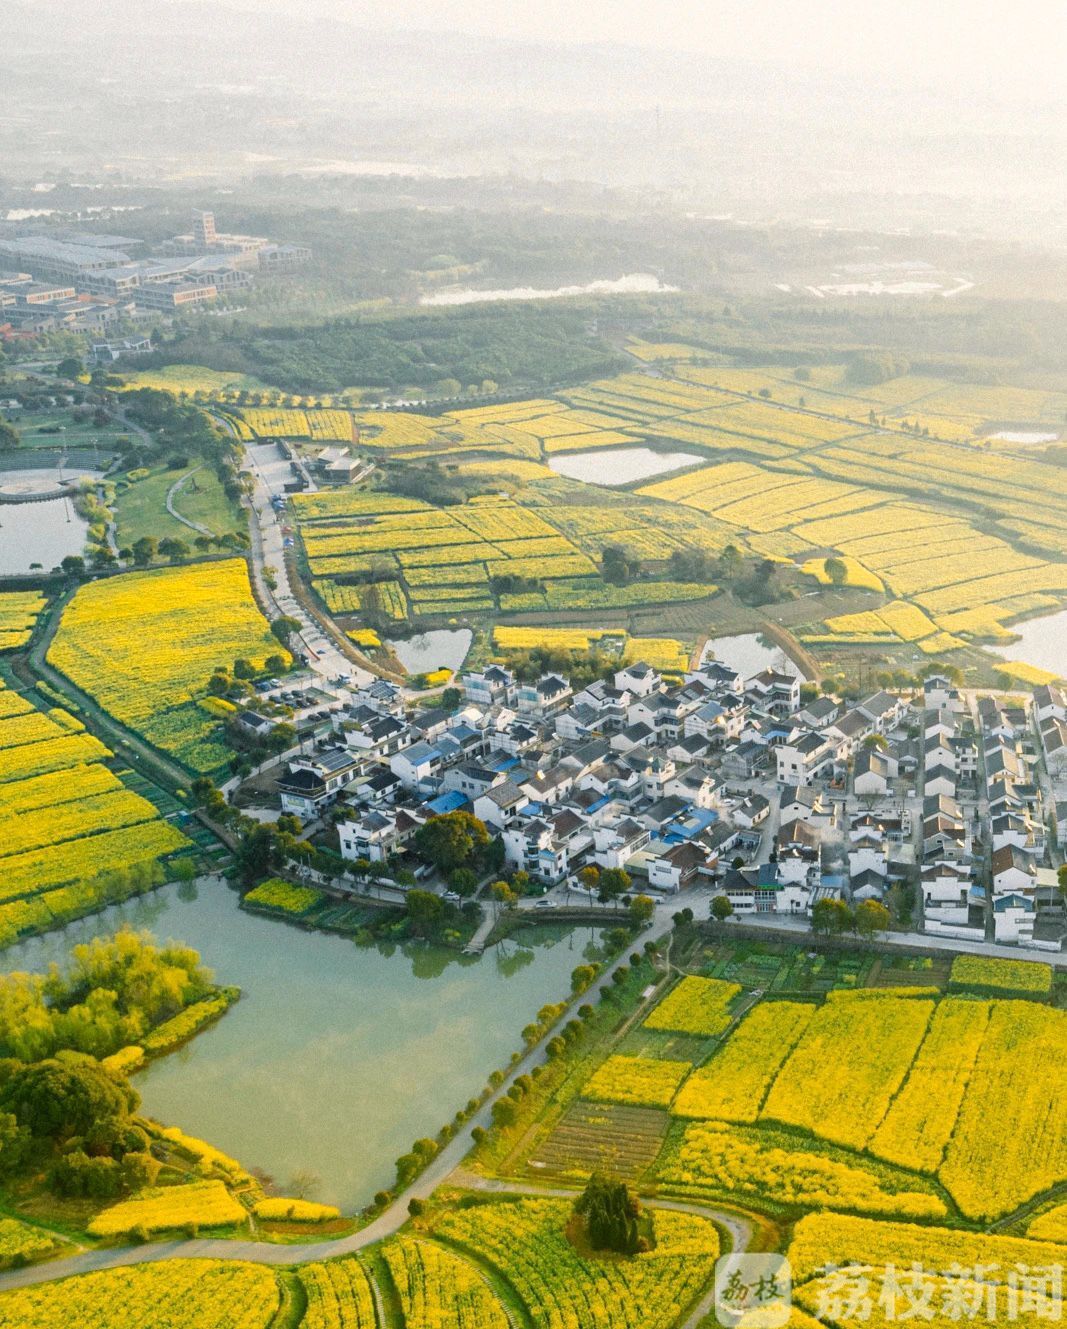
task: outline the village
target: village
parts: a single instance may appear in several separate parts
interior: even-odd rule
[[[436,705],[421,709],[391,681],[290,676],[246,708],[241,722],[252,731],[274,725],[267,712],[279,703],[291,709],[302,744],[236,794],[240,804],[267,803],[258,816],[295,815],[313,841],[339,853],[346,872],[371,870],[379,881],[417,882],[458,901],[459,896],[414,852],[413,839],[427,820],[460,812],[472,814],[502,846],[505,874],[520,874],[529,907],[547,909],[608,899],[597,878],[605,873],[627,900],[641,894],[672,907],[700,898],[715,917],[769,916],[828,931],[844,929],[851,911],[869,901],[883,908],[866,916],[954,942],[1059,950],[1064,904],[1052,847],[1067,831],[1067,694],[1055,685],[1037,689],[1031,698],[968,694],[937,673],[914,696],[878,691],[850,705],[774,668],[745,678],[712,657],[679,681],[668,682],[646,663],[621,664],[613,678],[576,689],[559,673],[523,683],[501,663],[462,674]]]

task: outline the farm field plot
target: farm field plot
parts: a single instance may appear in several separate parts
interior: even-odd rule
[[[228,749],[213,735],[218,722],[199,706],[214,668],[244,657],[261,666],[266,657],[281,651],[252,597],[245,563],[235,559],[145,572],[132,572],[83,586],[69,603],[48,653],[48,661],[124,723],[195,771],[214,771],[229,757]]]
[[[232,1196],[221,1180],[209,1180],[182,1185],[157,1187],[140,1192],[136,1197],[105,1209],[90,1222],[89,1231],[97,1235],[109,1236],[122,1235],[140,1226],[151,1233],[178,1228],[190,1222],[206,1227],[243,1223],[247,1217],[246,1211]]]
[[[195,1259],[174,1261],[101,1271],[81,1277],[0,1294],[0,1329],[55,1329],[59,1326],[76,1326],[80,1329],[146,1329],[147,1325],[204,1329],[268,1329],[280,1305],[280,1292],[274,1272],[266,1266],[233,1261]]]
[[[889,996],[860,1000],[847,994],[844,999],[827,1001],[812,1019],[767,1095],[760,1118],[804,1128],[832,1142],[861,1148],[897,1093],[920,1046],[933,1010],[933,1002]]]
[[[969,1220],[992,1221],[1067,1180],[1067,1142],[1062,1105],[1066,1083],[1062,1060],[1054,1051],[1067,1037],[1067,1013],[1036,1000],[950,995],[916,984],[904,970],[896,987],[836,989],[819,1004],[763,998],[706,1061],[686,1076],[689,1063],[649,1054],[629,1033],[621,1045],[645,1055],[610,1055],[582,1089],[585,1099],[668,1108],[674,1121],[660,1175],[676,1184],[714,1189],[716,1178],[733,1177],[736,1188],[791,1202],[918,1217],[945,1215],[944,1193]],[[1022,971],[960,967],[965,980],[1037,990],[1047,981],[1047,966],[1020,961]],[[772,987],[778,978],[758,967],[744,978],[751,986]],[[669,1005],[679,985],[661,1004],[668,1026],[677,1024]],[[739,972],[732,959],[718,967],[723,973]],[[778,956],[760,957],[783,973]]]
[[[641,1176],[655,1161],[667,1132],[669,1117],[660,1109],[590,1103],[579,1101],[570,1105],[552,1131],[531,1153],[526,1165],[539,1175],[583,1175],[596,1171],[604,1171],[628,1180]]]
[[[608,585],[601,577],[600,560],[604,545],[621,542],[641,557],[659,561],[694,543],[713,550],[726,541],[701,523],[688,540],[684,529],[676,532],[652,504],[632,500],[603,511],[553,501],[552,488],[534,484],[525,503],[497,496],[442,509],[380,492],[299,495],[293,504],[308,565],[316,590],[331,613],[383,613],[396,620],[411,616],[490,610],[497,604],[502,611],[591,609],[706,598],[717,590],[712,584],[645,580],[625,586]],[[515,577],[533,585],[530,590],[490,592],[489,581]],[[683,651],[658,640],[647,649],[660,649],[675,670],[684,668]],[[371,570],[395,572],[396,581],[350,585]]]
[[[690,1063],[663,1059],[616,1055],[608,1058],[597,1070],[583,1088],[584,1097],[592,1100],[651,1107],[665,1107],[669,1105],[677,1089],[691,1068]]]
[[[986,1002],[947,1000],[939,1004],[906,1081],[867,1147],[875,1155],[922,1172],[935,1173],[941,1165],[944,1149],[952,1134],[960,1106],[988,1027],[991,1007]]]
[[[500,1202],[451,1211],[438,1222],[435,1229],[445,1239],[464,1248],[496,1268],[519,1295],[538,1329],[575,1329],[580,1325],[610,1325],[614,1329],[670,1329],[708,1282],[720,1248],[713,1224],[694,1215],[654,1210],[655,1248],[623,1260],[586,1258],[579,1254],[564,1235],[571,1208],[566,1202],[539,1199]]]
[[[861,1217],[828,1213],[807,1215],[796,1225],[788,1252],[796,1282],[804,1282],[823,1271],[825,1266],[854,1264],[883,1268],[891,1263],[904,1270],[914,1262],[925,1272],[946,1272],[954,1268],[972,1269],[983,1265],[992,1279],[1017,1264],[1039,1268],[1062,1262],[1067,1252],[1056,1244],[1023,1238],[900,1222],[880,1222]]]
[[[307,1297],[307,1306],[300,1324],[302,1329],[377,1329],[377,1319],[374,1295],[365,1267],[356,1257],[306,1265],[300,1267],[298,1275]]]
[[[963,1213],[971,1219],[992,1219],[1003,1214],[1067,1177],[1067,1132],[1064,1128],[1064,1107],[1067,1073],[1061,1053],[1067,1039],[1067,1011],[1049,1009],[1033,1002],[994,1001],[989,1024],[971,1074],[939,1175]]]
[[[749,1013],[711,1061],[694,1072],[684,1084],[672,1108],[673,1113],[682,1117],[705,1117],[737,1122],[751,1122],[755,1120],[771,1084],[817,1010],[814,1005],[789,1002],[762,1002]]]
[[[740,986],[719,980],[688,975],[683,978],[657,1005],[645,1020],[645,1027],[649,1029],[712,1037],[722,1033],[730,1023],[729,1005],[741,992]]]
[[[188,842],[147,799],[129,789],[102,763],[112,754],[68,713],[57,708],[46,714],[33,708],[27,699],[0,686],[0,810],[4,815],[5,833],[0,845],[0,942],[6,943],[23,931],[35,931],[85,911],[97,900],[97,889],[89,879],[103,871],[150,867],[159,857],[185,847]]]
[[[946,1216],[946,1204],[923,1181],[864,1162],[858,1158],[846,1160],[823,1147],[806,1145],[802,1138],[709,1121],[689,1124],[659,1167],[659,1176],[669,1187],[696,1195],[714,1193],[749,1198],[750,1202],[771,1198],[777,1203],[806,1208],[822,1207],[907,1218],[926,1219]]]
[[[37,591],[0,593],[0,652],[16,649],[28,643],[38,617],[47,603],[45,597]]]
[[[382,1254],[399,1297],[406,1329],[433,1329],[437,1326],[452,1326],[456,1329],[508,1329],[510,1321],[502,1305],[483,1277],[467,1260],[435,1243],[400,1237],[383,1246]]]

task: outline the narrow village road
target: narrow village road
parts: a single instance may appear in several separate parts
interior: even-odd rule
[[[257,590],[263,602],[274,609],[277,614],[292,617],[301,624],[300,636],[312,670],[326,678],[345,675],[361,686],[374,681],[374,675],[354,663],[296,598],[291,585],[285,559],[285,539],[281,521],[271,502],[273,497],[284,494],[284,483],[290,473],[287,464],[275,444],[246,444],[245,451],[248,471],[255,483],[249,503],[252,567]],[[268,584],[265,570],[270,567],[275,585]]]

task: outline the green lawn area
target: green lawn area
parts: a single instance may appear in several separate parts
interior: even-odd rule
[[[159,368],[123,374],[128,388],[134,389],[146,387],[178,393],[192,394],[198,391],[213,393],[235,393],[242,390],[262,392],[270,389],[268,385],[254,377],[240,373],[213,370],[200,365],[186,364],[176,364]]]
[[[114,452],[116,440],[127,433],[122,427],[113,422],[101,427],[94,424],[91,418],[75,421],[67,408],[48,411],[15,412],[10,415],[11,421],[20,432],[23,448],[77,448],[92,447],[94,441],[107,456]],[[57,428],[60,432],[41,432]]]
[[[171,487],[194,467],[183,470],[155,467],[147,477],[129,483],[118,491],[116,505],[117,535],[119,546],[132,545],[137,539],[147,536],[158,538],[179,538],[192,545],[197,533],[171,516],[166,507],[166,496]],[[190,478],[176,496],[174,506],[181,514],[211,530],[216,536],[242,528],[243,514],[228,500],[214,471],[206,464]]]

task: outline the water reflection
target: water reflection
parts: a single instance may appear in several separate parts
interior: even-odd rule
[[[194,946],[221,981],[242,987],[242,999],[218,1022],[177,1053],[154,1063],[134,1079],[147,1113],[209,1140],[250,1167],[262,1168],[283,1182],[303,1168],[325,1178],[317,1197],[353,1210],[393,1180],[392,1163],[417,1137],[431,1135],[485,1084],[489,1071],[507,1064],[525,1026],[542,1006],[568,995],[570,973],[591,944],[599,948],[600,928],[524,927],[516,937],[477,958],[421,943],[386,942],[360,947],[347,937],[313,932],[238,910],[234,891],[216,879],[172,885],[8,950],[7,968],[41,971],[80,941],[111,933],[124,922]]]

